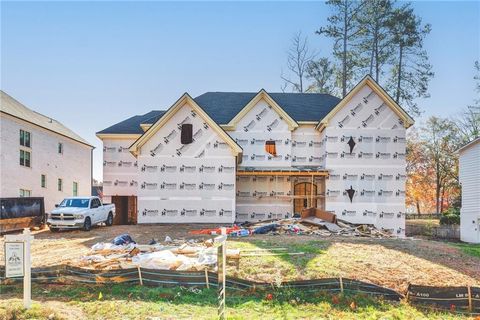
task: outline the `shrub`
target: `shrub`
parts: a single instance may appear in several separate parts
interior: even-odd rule
[[[455,215],[460,216],[460,208],[455,207],[451,207],[449,208],[445,211],[442,213],[445,215]]]
[[[443,225],[449,225],[460,224],[460,215],[452,214],[444,214],[440,219],[440,224]]]

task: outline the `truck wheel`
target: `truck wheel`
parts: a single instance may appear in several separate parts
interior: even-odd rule
[[[110,212],[108,215],[107,219],[105,223],[106,223],[106,226],[110,226],[113,225],[113,214]]]
[[[90,217],[86,217],[84,222],[84,226],[83,227],[84,231],[90,231],[91,229],[91,221]]]

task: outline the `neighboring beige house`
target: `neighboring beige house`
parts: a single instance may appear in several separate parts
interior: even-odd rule
[[[460,221],[460,236],[462,241],[473,243],[480,243],[480,199],[479,195],[480,189],[480,137],[479,137],[459,149],[459,179],[461,184],[462,194],[462,203]]]
[[[86,196],[91,194],[92,163],[92,154],[93,146],[61,123],[47,116],[38,113],[28,108],[1,90],[0,117],[0,197],[44,197],[46,213],[51,210],[65,197],[78,195]]]
[[[324,94],[269,93],[262,89],[258,92],[209,92],[194,98],[185,93],[166,111],[152,111],[146,114],[134,116],[96,133],[103,143],[103,190],[105,200],[116,203],[118,223],[229,223],[291,217],[307,207],[314,207],[333,212],[340,218],[355,223],[370,223],[403,237],[405,229],[405,130],[413,124],[413,119],[368,75],[343,99]]]

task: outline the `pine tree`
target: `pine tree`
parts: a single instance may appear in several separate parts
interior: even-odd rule
[[[364,0],[364,3],[361,14],[359,16],[359,22],[363,31],[360,35],[360,42],[359,47],[365,57],[367,63],[368,73],[378,82],[380,82],[380,77],[383,73],[383,68],[391,59],[394,52],[392,45],[392,39],[390,27],[392,23],[391,18],[392,20],[394,2],[390,0]]]
[[[415,102],[415,98],[425,97],[429,97],[428,90],[428,85],[430,80],[434,75],[432,70],[432,66],[429,62],[427,53],[423,46],[425,36],[429,34],[431,28],[429,24],[423,25],[421,20],[414,12],[409,3],[399,8],[394,9],[390,26],[392,34],[392,44],[395,50],[395,56],[392,62],[393,66],[391,72],[391,76],[387,86],[387,90],[393,93],[394,100],[401,105],[406,106],[411,114],[419,116],[422,113]]]
[[[306,92],[312,92],[330,94],[335,94],[336,92],[335,84],[334,79],[334,67],[331,61],[327,58],[320,58],[319,60],[310,62],[307,68],[307,74],[306,78],[314,82],[307,88]]]
[[[351,84],[356,78],[356,73],[358,70],[358,60],[361,56],[357,47],[357,42],[359,35],[362,31],[359,22],[359,15],[364,4],[363,2],[348,0],[330,0],[326,2],[333,10],[333,14],[328,19],[329,25],[321,28],[315,33],[334,39],[333,53],[339,67],[335,68],[337,81],[341,84],[342,93],[342,97],[346,96]]]

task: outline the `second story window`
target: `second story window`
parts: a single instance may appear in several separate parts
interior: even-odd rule
[[[27,167],[31,167],[31,156],[30,152],[24,150],[20,150],[20,165],[23,166]]]
[[[30,197],[31,195],[31,190],[21,189],[20,190],[20,197]]]
[[[265,151],[270,154],[274,156],[275,157],[277,156],[276,149],[276,144],[274,140],[267,140],[265,143]]]
[[[77,182],[73,182],[73,196],[78,196],[78,184]]]
[[[46,176],[47,175],[43,174],[41,176],[41,186],[42,188],[46,188]]]
[[[26,147],[30,148],[31,146],[31,136],[30,132],[20,129],[20,145]]]
[[[58,185],[58,191],[62,191],[63,189],[63,180],[60,178],[59,178],[57,183]]]
[[[58,147],[57,148],[58,154],[63,154],[63,143],[58,143]]]

